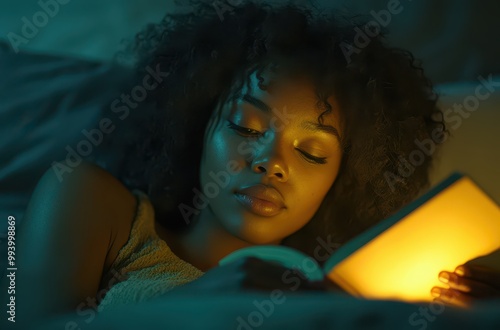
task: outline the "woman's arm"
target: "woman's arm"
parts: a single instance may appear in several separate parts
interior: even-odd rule
[[[109,267],[128,238],[136,206],[136,199],[121,183],[104,170],[92,164],[84,163],[78,166],[70,173],[65,174],[61,182],[52,169],[47,170],[38,183],[33,193],[23,220],[18,231],[19,237],[16,243],[16,321],[30,321],[34,318],[48,316],[60,313],[73,312],[78,305],[95,296],[103,273]]]

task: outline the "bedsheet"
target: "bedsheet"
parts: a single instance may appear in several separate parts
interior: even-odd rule
[[[67,326],[83,329],[237,329],[245,330],[256,329],[337,329],[345,330],[376,329],[385,330],[422,329],[500,329],[500,300],[488,303],[482,303],[468,310],[434,304],[414,304],[392,301],[362,300],[336,293],[262,292],[244,292],[236,294],[212,294],[197,292],[179,294],[168,294],[154,300],[107,313],[98,315],[90,312],[82,316],[74,314],[42,324],[36,329],[62,329]]]
[[[500,301],[479,304],[472,309],[464,311],[460,309],[429,304],[418,305],[391,301],[379,301],[361,300],[341,295],[329,294],[298,293],[273,296],[269,293],[205,294],[198,292],[170,295],[142,304],[128,306],[116,311],[98,315],[90,311],[82,311],[50,321],[36,327],[42,329],[145,329],[154,328],[177,329],[406,329],[500,329]],[[50,56],[18,54],[14,57],[5,47],[0,53],[0,124],[3,130],[0,145],[0,208],[2,220],[8,214],[15,213],[20,218],[38,178],[52,161],[65,157],[67,153],[66,145],[75,146],[82,138],[82,129],[91,130],[104,111],[109,111],[109,102],[120,96],[120,86],[113,84],[122,80],[123,74],[107,64]],[[488,99],[481,103],[481,107],[455,132],[459,135],[485,111],[485,105],[495,101],[498,106],[498,90]],[[481,144],[484,157],[498,156],[498,149],[487,148],[486,143],[496,143],[490,136],[484,135],[485,144]],[[471,95],[478,84],[475,80],[467,90],[456,95],[454,102],[463,102],[467,96]],[[24,94],[31,97],[15,97],[14,91],[19,93],[27,89],[31,92]],[[486,117],[491,126],[496,124],[495,116]],[[6,230],[3,226],[0,231],[0,242]],[[20,127],[31,127],[28,131],[16,129]],[[469,150],[478,150],[471,142]],[[2,272],[5,258],[0,258]],[[492,159],[489,164],[499,164]],[[496,179],[489,175],[488,181]],[[499,174],[496,166],[493,173]]]

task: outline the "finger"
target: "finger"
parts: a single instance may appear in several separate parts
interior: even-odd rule
[[[465,308],[469,308],[462,305],[458,305],[451,303],[448,302],[440,298],[435,298],[434,297],[433,302],[436,303],[446,306],[450,307]]]
[[[496,289],[500,290],[500,274],[496,271],[488,267],[480,265],[468,264],[463,265],[459,266],[455,269],[455,274],[462,277],[471,279],[488,284]]]
[[[477,297],[500,297],[500,290],[497,289],[488,284],[472,279],[459,276],[457,274],[444,271],[439,274],[439,280],[444,283],[449,285],[451,289],[458,290],[467,293],[472,296]]]
[[[449,285],[451,288],[465,292],[470,292],[471,290],[470,284],[466,278],[461,277],[454,273],[445,271],[443,271],[439,273],[439,280],[443,283]]]
[[[444,301],[438,297],[437,298],[433,298],[433,302],[436,303],[441,304],[447,306],[457,307],[459,306],[455,306],[452,304],[450,304]]]
[[[431,295],[438,301],[442,302],[449,305],[460,307],[469,307],[473,302],[473,298],[466,293],[457,290],[451,289],[447,289],[439,287],[433,287],[431,291]]]

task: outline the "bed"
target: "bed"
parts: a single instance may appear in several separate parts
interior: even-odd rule
[[[86,59],[35,48],[15,53],[7,42],[3,40],[0,44],[0,182],[0,220],[13,215],[20,222],[36,182],[53,161],[65,159],[87,137],[83,131],[97,127],[99,120],[106,117],[118,124],[118,120],[110,110],[110,104],[130,88],[127,84],[130,70],[116,66],[107,60],[104,48],[88,55],[94,59]],[[362,300],[339,294],[294,292],[285,295],[281,303],[273,302],[268,293],[211,294],[185,292],[181,295],[164,296],[143,304],[129,306],[102,316],[73,314],[48,323],[40,328],[96,329],[178,328],[183,329],[334,329],[448,329],[453,328],[500,329],[500,300],[479,304],[469,310],[447,307],[443,310],[438,306],[426,304],[419,305],[393,301]],[[463,117],[452,131],[453,135],[445,144],[431,175],[431,183],[437,183],[455,170],[469,174],[496,202],[500,203],[500,152],[498,145],[500,139],[500,87],[490,84],[491,91],[467,117]],[[451,70],[431,70],[430,74],[440,83],[435,87],[441,95],[441,110],[452,109],[454,104],[463,104],[476,95],[476,87],[488,80],[500,83],[498,63],[484,61],[469,70],[465,70],[456,75],[450,75]],[[93,151],[86,155],[80,154],[82,160],[95,161],[96,153],[108,155],[100,165],[112,172],[120,166],[120,147],[94,144]],[[0,223],[0,244],[2,256],[6,254],[7,223],[3,219]],[[6,268],[6,258],[2,257],[0,263],[2,274]],[[152,9],[161,7],[161,1],[152,1]],[[138,3],[130,2],[127,10],[132,10]]]

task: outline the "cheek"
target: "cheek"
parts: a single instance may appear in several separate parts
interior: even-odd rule
[[[208,141],[207,147],[208,155],[210,155],[214,158],[217,163],[226,162],[226,163],[230,160],[235,159],[237,155],[235,152],[236,148],[236,143],[229,135],[224,129],[214,132],[211,140]]]
[[[312,180],[307,182],[303,182],[301,189],[299,189],[299,193],[297,197],[297,201],[296,205],[300,207],[303,213],[314,213],[320,205],[327,191],[323,190],[321,186],[320,188],[315,181]],[[320,184],[324,182],[319,182]]]
[[[210,172],[217,173],[221,171],[232,172],[228,169],[230,164],[233,169],[236,161],[238,168],[242,168],[245,164],[245,160],[241,153],[237,151],[238,147],[241,142],[237,137],[231,136],[231,132],[227,132],[223,127],[222,129],[216,130],[213,134],[207,141],[204,148],[204,155],[200,170],[201,179],[205,181],[210,179],[208,176]]]
[[[333,184],[338,173],[338,166],[329,167],[319,171],[312,172],[302,178],[298,184],[299,189],[297,189],[296,204],[302,214],[314,214],[322,203],[327,193]]]
[[[239,167],[242,168],[246,165],[246,161],[250,159],[255,150],[254,146],[247,140],[238,136],[233,132],[223,127],[214,133],[212,138],[208,143],[207,147],[208,153],[217,158],[217,163],[223,163],[222,166],[226,166],[228,162],[237,162]]]

